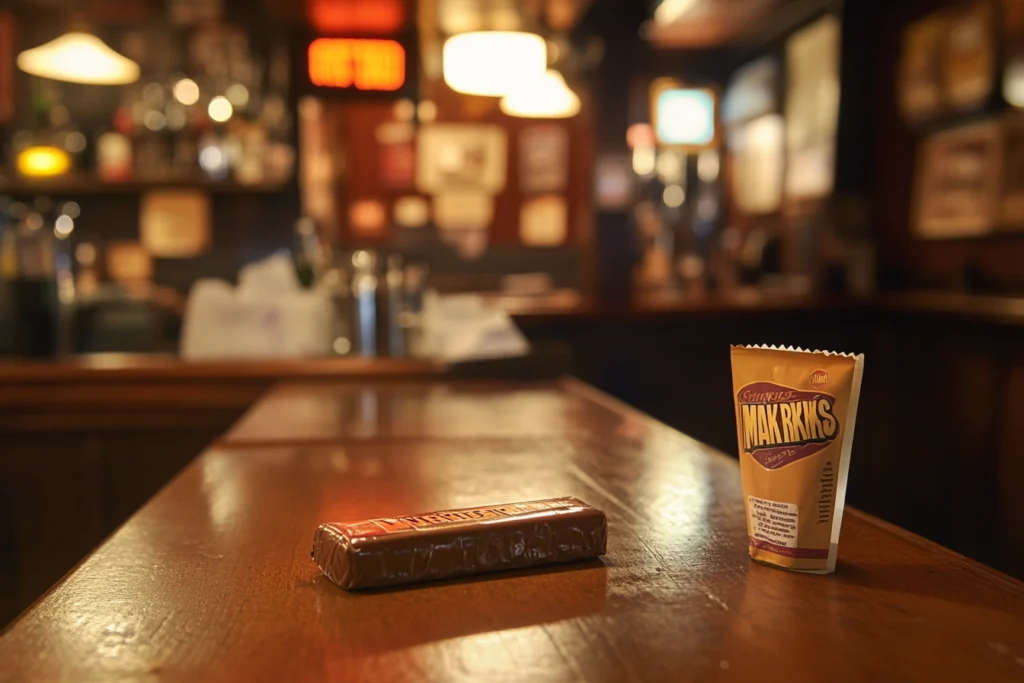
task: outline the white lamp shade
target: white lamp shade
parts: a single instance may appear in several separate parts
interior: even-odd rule
[[[547,61],[547,44],[539,35],[523,32],[495,31],[480,31],[456,35],[446,41],[443,48],[443,73],[445,81],[453,90],[464,94],[500,97],[519,87],[523,83],[540,78],[546,69]]]
[[[579,97],[567,85],[563,77],[558,71],[548,70],[539,78],[522,85],[508,94],[501,100],[500,107],[502,112],[510,116],[528,118],[568,118],[576,115],[580,110],[581,106]]]
[[[139,65],[114,51],[98,38],[88,33],[70,32],[41,46],[24,51],[17,56],[17,64],[20,69],[35,76],[68,82],[107,85],[118,85],[131,83],[140,79]]]

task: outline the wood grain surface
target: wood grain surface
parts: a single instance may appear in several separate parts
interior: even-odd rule
[[[290,382],[277,385],[255,403],[219,441],[219,445],[232,447],[295,444],[335,443],[342,441],[433,439],[509,438],[564,434],[576,423],[581,430],[587,417],[594,409],[593,404],[573,393],[559,392],[557,382],[536,382],[512,384],[489,381],[467,382],[450,381],[425,383],[314,383]],[[605,424],[588,424],[587,429],[605,429]]]
[[[824,577],[791,573],[749,562],[739,472],[734,461],[573,381],[558,385],[508,385],[487,390],[450,386],[431,391],[380,390],[377,402],[393,401],[394,420],[379,425],[373,438],[339,430],[336,443],[211,449],[194,462],[0,637],[0,681],[604,681],[1020,681],[1024,676],[1024,585],[865,514],[847,512],[836,575]],[[346,593],[322,578],[308,556],[317,523],[573,494],[605,510],[609,518],[609,550],[603,561],[365,593]]]

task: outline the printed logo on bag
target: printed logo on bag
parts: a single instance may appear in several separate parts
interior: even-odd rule
[[[824,370],[820,369],[813,372],[809,377],[808,381],[811,386],[818,389],[823,388],[828,384],[828,373]]]
[[[837,438],[841,427],[835,413],[835,397],[819,391],[801,391],[769,382],[758,382],[744,386],[737,394],[740,409],[741,441],[744,451],[765,468],[771,470],[783,467],[821,451]]]

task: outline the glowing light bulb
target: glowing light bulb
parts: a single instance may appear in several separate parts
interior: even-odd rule
[[[61,215],[56,220],[54,230],[55,234],[59,237],[66,237],[70,235],[74,229],[74,221],[69,215]]]
[[[567,85],[562,75],[554,70],[548,70],[539,78],[522,84],[504,97],[500,105],[501,111],[510,116],[530,118],[569,118],[579,113],[581,106],[579,98]]]
[[[234,111],[232,104],[226,97],[220,96],[216,96],[210,102],[208,108],[208,114],[213,121],[220,123],[226,122],[232,118]]]
[[[547,66],[547,43],[538,35],[524,32],[508,31],[480,31],[455,35],[446,41],[443,48],[442,61],[444,80],[454,91],[466,94],[485,96],[503,96],[513,91],[525,82],[534,81],[542,77]]]
[[[52,146],[37,146],[24,149],[16,157],[16,167],[21,174],[28,177],[49,177],[61,175],[69,171],[71,164],[70,157],[66,151]]]
[[[43,45],[21,52],[17,58],[17,66],[25,72],[39,77],[68,82],[105,85],[121,85],[135,82],[139,79],[140,71],[138,64],[113,50],[97,37],[87,33],[69,32]]]
[[[182,104],[188,106],[194,105],[200,99],[200,91],[198,85],[191,79],[187,78],[183,78],[176,83],[173,87],[172,93],[176,100]]]

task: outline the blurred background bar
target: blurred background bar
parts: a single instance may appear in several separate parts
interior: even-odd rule
[[[1024,479],[1024,81],[1024,2],[1008,0],[9,0],[0,11],[0,510],[0,556],[24,558],[2,570],[19,587],[2,606],[3,623],[61,575],[277,380],[573,374],[712,446],[733,453],[728,348],[733,343],[772,343],[866,353],[867,364],[850,503],[1019,577],[1024,577],[1024,505],[1013,486]],[[30,541],[56,520],[80,541],[31,574]],[[162,446],[152,465],[138,464],[135,443],[144,435]],[[76,495],[87,513],[69,512]]]

